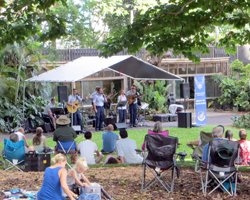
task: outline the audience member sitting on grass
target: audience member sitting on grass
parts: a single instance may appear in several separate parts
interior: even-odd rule
[[[82,187],[90,186],[91,184],[87,177],[84,174],[88,168],[87,162],[85,158],[81,157],[82,158],[78,158],[74,167],[68,171],[67,182],[68,185],[71,190],[73,190],[75,185]],[[79,193],[80,193],[80,191],[76,191]]]
[[[239,139],[240,146],[240,154],[239,152],[240,158],[240,164],[243,165],[249,165],[250,163],[250,141],[247,140],[247,133],[245,129],[240,129],[239,134],[240,141]]]
[[[59,125],[56,129],[54,133],[53,140],[57,142],[60,141],[65,142],[70,141],[74,141],[74,140],[77,136],[77,135],[73,128],[68,126],[70,123],[70,119],[65,115],[61,115],[56,121],[57,125]]]
[[[102,160],[103,156],[101,152],[98,151],[98,149],[97,144],[92,141],[91,142],[92,134],[90,131],[86,131],[88,132],[85,132],[84,136],[86,140],[79,143],[77,147],[77,149],[80,153],[80,156],[86,158],[87,162],[88,165],[92,165],[98,163]],[[95,159],[95,155],[96,153],[96,157]]]
[[[68,126],[70,123],[70,119],[65,115],[61,115],[56,121],[57,125],[58,125],[54,133],[53,138],[54,141],[58,143],[57,144],[55,148],[56,153],[64,153],[64,150],[70,154],[71,154],[71,162],[74,164],[77,158],[77,149],[76,144],[74,141],[74,140],[77,136],[77,135],[73,128]],[[57,142],[61,142],[61,146],[59,143]],[[73,141],[73,145],[72,143]]]
[[[36,131],[36,135],[33,138],[32,142],[34,151],[36,151],[38,153],[43,153],[45,148],[47,147],[46,142],[46,138],[43,134],[43,129],[41,127],[37,127]]]
[[[148,134],[160,134],[167,137],[169,134],[170,133],[166,130],[162,130],[162,123],[159,121],[157,121],[154,125],[154,126],[153,130],[148,129],[150,130],[148,130]],[[146,149],[145,148],[145,143],[143,143],[142,146],[142,150]]]
[[[109,124],[107,127],[107,131],[102,134],[103,145],[102,152],[105,153],[111,153],[115,151],[116,147],[116,142],[119,138],[119,136],[115,133],[113,132],[114,128],[112,124]]]
[[[226,130],[225,134],[225,138],[231,141],[237,141],[237,140],[233,138],[233,134],[231,130]]]
[[[198,140],[190,141],[191,142],[187,143],[187,147],[188,146],[194,150],[195,148],[201,145],[202,145],[203,141],[202,142],[199,134],[199,139]],[[224,126],[222,125],[218,125],[217,128],[218,126],[221,130],[224,135]],[[207,135],[209,134],[211,133],[207,133]]]
[[[212,133],[213,140],[225,140],[225,138],[223,138],[223,128],[220,126],[216,126],[218,127],[213,128]],[[204,147],[202,155],[202,160],[204,161],[208,161],[209,145],[210,144],[206,144]]]
[[[55,164],[50,167],[46,168],[45,172],[44,173],[44,178],[41,189],[40,190],[37,194],[37,200],[62,200],[66,199],[63,196],[62,190],[68,197],[71,200],[77,199],[78,195],[77,195],[70,190],[67,184],[67,171],[65,168],[65,166],[67,162],[66,157],[62,154],[57,154],[52,160]]]
[[[120,131],[120,135],[121,139],[117,141],[116,146],[118,155],[121,161],[121,163],[136,164],[142,163],[143,158],[138,154],[136,152],[137,146],[135,141],[131,139],[128,138],[128,134],[126,130],[125,129],[121,129]]]
[[[115,157],[111,155],[108,155],[106,158],[105,162],[103,163],[106,164],[115,164],[122,163],[121,159],[119,158],[121,157]]]

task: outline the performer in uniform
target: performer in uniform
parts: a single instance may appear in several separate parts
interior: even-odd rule
[[[104,94],[103,95],[103,90],[102,88],[98,88],[97,90],[97,94],[95,95],[94,96],[93,103],[93,107],[95,112],[96,118],[95,129],[96,131],[101,130],[102,130],[103,123],[104,119],[104,102],[108,101],[107,100]]]
[[[82,115],[79,110],[78,108],[80,103],[82,100],[82,99],[79,95],[77,91],[74,87],[73,92],[70,96],[69,94],[68,100],[68,104],[67,102],[69,109],[70,107],[74,110],[76,110],[76,112],[72,111],[74,112],[73,115],[73,125],[79,125],[81,126],[81,130],[83,130],[82,123]]]

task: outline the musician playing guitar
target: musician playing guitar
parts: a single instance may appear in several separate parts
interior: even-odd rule
[[[138,101],[139,93],[137,91],[137,87],[134,85],[132,85],[130,90],[126,93],[128,101],[129,106],[130,122],[130,127],[136,127],[137,110],[138,105]]]
[[[69,94],[67,106],[69,112],[73,113],[73,125],[80,125],[81,127],[81,131],[83,127],[82,126],[82,116],[78,108],[80,103],[82,100],[82,99],[79,95],[77,91],[78,90],[74,88],[72,93],[70,96]]]

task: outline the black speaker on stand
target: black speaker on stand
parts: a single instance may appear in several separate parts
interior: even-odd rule
[[[58,97],[58,101],[61,103],[67,102],[68,100],[67,86],[59,86],[57,87]]]
[[[186,99],[189,99],[190,97],[190,87],[189,83],[181,83],[180,86],[180,98],[183,98],[184,100],[184,110],[186,111],[187,106],[186,103],[187,105]]]
[[[181,83],[180,86],[180,98],[189,99],[190,97],[190,88],[189,83]]]

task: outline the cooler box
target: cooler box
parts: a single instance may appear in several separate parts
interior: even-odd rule
[[[49,167],[51,163],[51,159],[50,154],[38,154],[34,152],[29,152],[25,154],[25,171],[43,171],[48,167]]]

